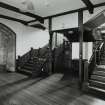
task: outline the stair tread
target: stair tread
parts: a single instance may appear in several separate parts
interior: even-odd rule
[[[31,63],[26,63],[25,65],[33,66],[35,64]]]
[[[88,86],[88,88],[98,91],[105,93],[105,90],[104,89],[96,88],[98,87]]]
[[[105,69],[105,65],[98,65],[97,68],[100,68]]]
[[[26,72],[32,74],[32,71],[24,69],[20,69],[19,71]]]
[[[24,71],[32,73],[33,72],[39,72],[39,70],[35,70],[23,69],[23,68],[18,71]]]
[[[89,82],[93,82],[105,85],[105,82],[94,80],[90,79],[92,80],[89,80]]]
[[[105,73],[105,71],[102,71],[96,70],[92,73]]]
[[[97,68],[93,71],[105,71],[105,69],[101,68]]]
[[[91,78],[93,76],[104,78],[105,78],[104,76],[103,76],[92,74]]]
[[[30,70],[31,70],[35,69],[33,67],[26,66],[22,67],[22,68]]]
[[[105,77],[101,75],[102,76],[98,75],[92,74],[90,79],[100,81],[105,82]]]
[[[93,75],[105,76],[105,71],[103,71],[95,70],[93,73]]]
[[[28,67],[33,67],[35,65],[28,65],[26,64],[23,66]]]

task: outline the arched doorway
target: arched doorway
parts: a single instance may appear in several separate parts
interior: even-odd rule
[[[16,36],[15,32],[5,25],[1,23],[0,24],[0,66],[1,70],[14,71],[15,71],[15,67],[16,55]]]

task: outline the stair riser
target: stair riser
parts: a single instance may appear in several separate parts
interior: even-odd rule
[[[102,81],[100,82],[105,82],[105,78],[101,76],[93,75],[91,77],[92,80]]]
[[[23,68],[24,69],[31,70],[35,69],[33,67],[25,66],[21,68]]]
[[[95,82],[91,82],[90,85],[91,86],[103,89],[105,89],[105,84],[103,84]]]
[[[103,68],[96,68],[95,71],[101,71],[105,72],[105,69]]]
[[[105,72],[103,71],[96,71],[92,74],[105,77]]]
[[[40,72],[39,71],[35,71],[31,72],[33,71],[29,72],[26,70],[18,70],[18,72],[29,76],[34,76],[35,77],[39,76]]]
[[[31,67],[35,65],[31,63],[24,64],[27,66],[31,66]]]
[[[32,72],[22,71],[24,70],[18,70],[17,72],[27,75],[31,76],[32,74]]]
[[[101,65],[105,65],[105,63],[100,63]]]

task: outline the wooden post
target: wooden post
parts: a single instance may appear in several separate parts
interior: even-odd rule
[[[53,70],[53,65],[52,67],[53,63],[52,57],[53,59],[52,54],[52,42],[53,38],[52,27],[52,18],[49,18],[49,33],[50,37],[49,44],[50,55],[49,66],[49,75],[51,75]]]
[[[55,45],[57,48],[57,31],[55,34]]]
[[[34,50],[32,46],[30,49],[30,57],[28,57],[32,59],[33,57],[33,50]]]
[[[17,70],[19,70],[21,65],[19,64],[21,64],[20,59],[21,61],[21,56],[18,55],[18,60],[16,66]]]
[[[88,71],[88,60],[84,60],[84,80],[82,86],[82,90],[86,92],[87,90],[88,92],[88,87],[89,85],[88,80],[89,76]]]
[[[88,71],[88,60],[85,60],[84,63],[84,82],[87,83],[88,81],[88,76],[89,78]]]
[[[83,69],[83,30],[84,32],[83,27],[83,11],[79,11],[78,14],[78,21],[79,35],[79,84],[80,88],[81,88],[83,80],[82,81],[83,77],[82,79]]]
[[[97,51],[95,49],[95,64],[97,64]]]

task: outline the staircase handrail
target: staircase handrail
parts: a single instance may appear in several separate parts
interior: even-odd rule
[[[90,64],[91,62],[92,61],[95,56],[96,58],[96,52],[101,50],[101,49],[103,46],[104,42],[101,40],[102,41],[98,41],[100,42],[96,48],[94,49],[93,50],[92,56],[91,57],[89,61]]]
[[[23,67],[26,62],[30,59],[31,55],[33,49],[31,47],[31,50],[26,53],[22,56],[18,56],[18,60],[17,58],[16,63],[17,69]]]
[[[48,48],[45,49],[45,52],[40,56],[40,54],[38,54],[39,56],[34,56],[34,60],[35,60],[34,65],[36,65],[36,60],[37,60],[37,64],[41,66],[38,68],[39,71],[41,71],[43,67],[43,69],[46,63],[49,59],[48,55],[47,56],[44,55],[48,54],[49,49]],[[36,69],[36,66],[33,68]],[[40,51],[39,52],[40,53]],[[35,60],[35,59],[37,59]]]
[[[93,51],[93,53],[89,61],[86,60],[84,64],[84,83],[87,84],[91,74],[93,71],[97,63],[96,58],[98,54],[99,56],[102,55],[102,52],[104,48],[104,43],[105,45],[104,41],[100,41],[98,44],[98,45]],[[99,58],[99,60],[100,60],[100,59]]]

